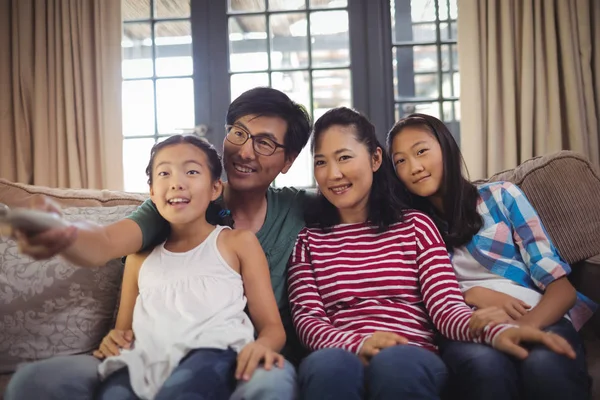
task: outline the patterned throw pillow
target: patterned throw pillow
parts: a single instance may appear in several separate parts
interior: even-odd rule
[[[123,269],[121,260],[113,260],[101,267],[91,268],[78,268],[59,257],[41,261],[35,261],[19,253],[15,241],[0,236],[0,373],[9,373],[14,371],[19,363],[47,358],[52,356],[78,354],[92,351],[111,327],[119,294]],[[131,206],[67,208],[63,210],[65,218],[70,221],[85,220],[103,225],[118,221],[133,211],[137,206]]]

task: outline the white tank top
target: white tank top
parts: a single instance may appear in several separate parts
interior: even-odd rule
[[[156,247],[141,266],[138,279],[139,292],[133,313],[133,328],[135,339],[132,350],[122,350],[120,355],[106,359],[98,368],[102,379],[118,369],[128,366],[132,388],[141,399],[152,399],[183,357],[193,349],[204,348],[233,349],[239,352],[245,345],[254,340],[254,327],[244,310],[246,303],[241,276],[228,265],[217,248],[217,239],[220,232],[228,227],[217,226],[204,242],[192,250],[181,253],[174,253],[165,249],[163,244]]]

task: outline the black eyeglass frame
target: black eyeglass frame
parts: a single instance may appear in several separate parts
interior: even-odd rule
[[[225,137],[228,142],[235,145],[240,146],[244,145],[251,138],[253,144],[253,148],[256,153],[265,156],[271,156],[276,152],[279,147],[285,149],[287,147],[277,142],[267,135],[265,134],[252,135],[248,130],[238,125],[225,125],[226,134]],[[272,142],[275,146],[273,150],[270,154],[266,154],[257,149],[256,139],[266,139]],[[242,132],[246,135],[246,139],[241,143],[236,143],[229,139],[229,134],[232,128],[235,128]]]

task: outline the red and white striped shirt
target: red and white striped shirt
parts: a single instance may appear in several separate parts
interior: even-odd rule
[[[407,338],[411,344],[437,351],[434,341],[435,327],[448,339],[491,343],[494,337],[509,326],[501,325],[486,330],[482,337],[474,337],[468,327],[473,310],[465,304],[443,240],[432,220],[424,214],[416,211],[405,212],[404,221],[391,225],[387,231],[378,233],[377,228],[365,223],[337,225],[327,232],[317,228],[305,228],[300,232],[291,258],[288,275],[289,297],[294,324],[303,343],[311,350],[339,347],[358,354],[364,341],[376,331],[391,331]]]

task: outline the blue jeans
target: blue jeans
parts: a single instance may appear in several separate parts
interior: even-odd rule
[[[561,336],[567,340],[576,352],[576,359],[573,360],[555,353],[543,345],[535,345],[528,347],[529,355],[525,360],[518,360],[487,345],[473,343],[442,340],[440,344],[441,355],[450,372],[450,391],[452,398],[464,400],[486,399],[491,400],[527,399],[535,400],[539,399],[584,400],[590,397],[590,379],[587,372],[583,343],[569,320],[563,319],[545,329]]]
[[[100,361],[91,356],[85,355],[55,357],[27,364],[18,369],[10,381],[4,396],[5,400],[39,399],[52,400],[93,400],[95,392],[100,383],[97,372]],[[278,400],[295,399],[297,395],[296,374],[294,367],[287,360],[284,369],[274,367],[269,371],[259,367],[254,373],[250,381],[238,383],[230,399],[235,400]]]
[[[447,378],[447,369],[441,359],[431,351],[411,345],[401,345],[384,349],[371,359],[368,366],[364,367],[358,356],[345,350],[336,348],[318,350],[304,359],[299,368],[299,382],[301,399],[314,400],[338,399],[351,400],[373,399],[382,400],[404,400],[439,399]]]
[[[231,394],[235,383],[234,374],[236,364],[237,352],[230,349],[225,350],[219,349],[198,349],[189,353],[178,365],[164,383],[154,398],[156,400],[186,399],[193,400],[227,400]],[[110,375],[105,381],[101,383],[96,398],[100,400],[137,400],[138,397],[133,390],[130,381],[129,369],[125,367]]]

